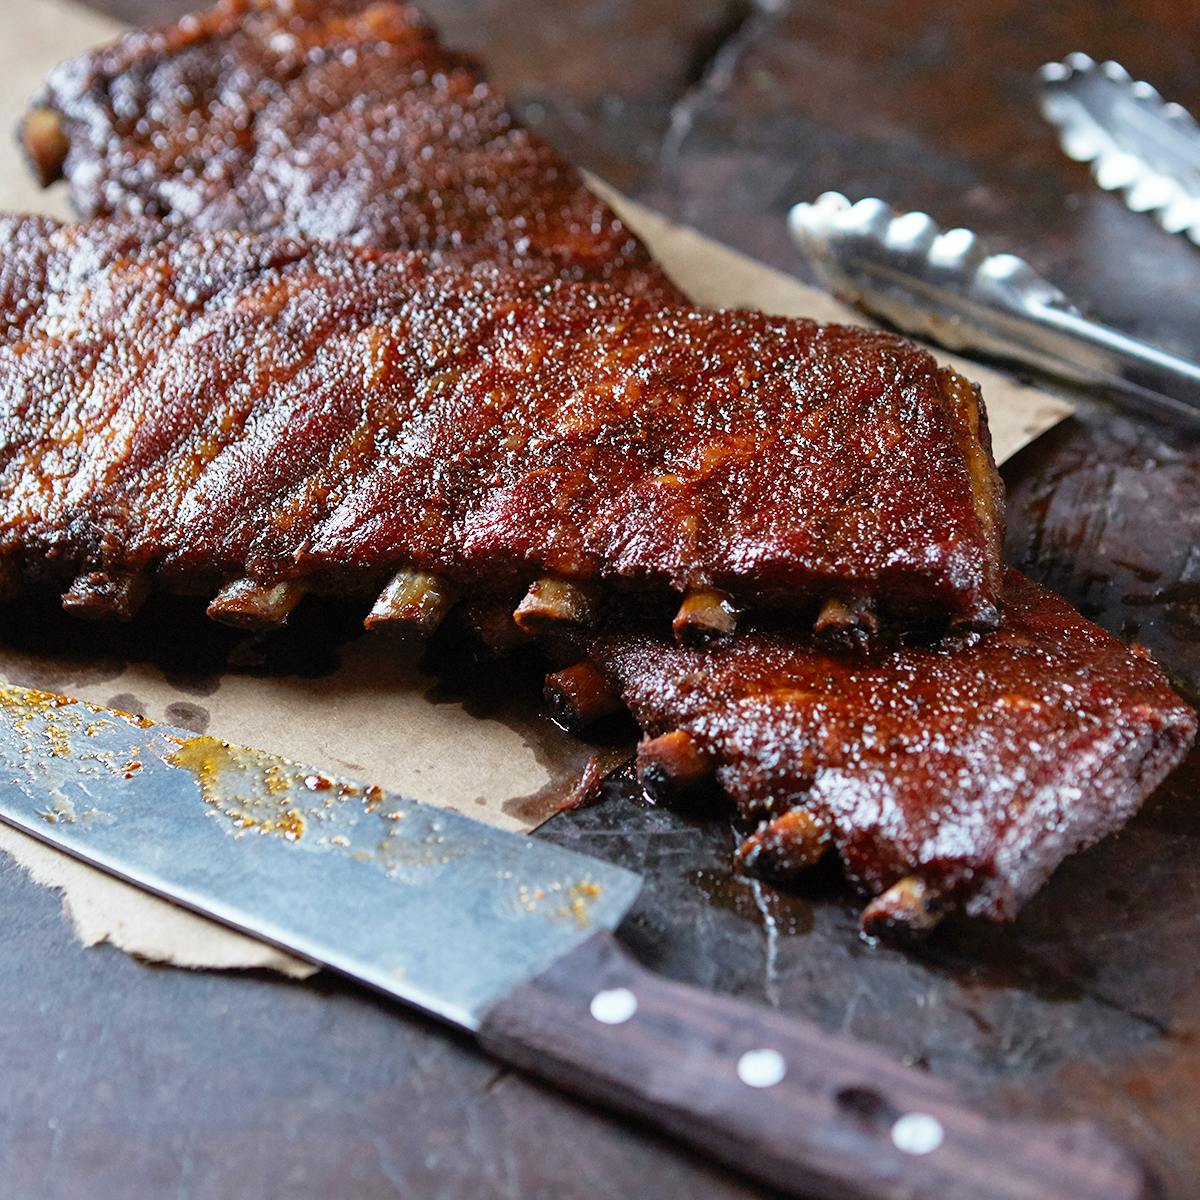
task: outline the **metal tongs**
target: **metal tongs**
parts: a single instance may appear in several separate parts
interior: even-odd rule
[[[1182,233],[1200,245],[1200,126],[1182,105],[1165,101],[1151,84],[1136,80],[1117,62],[1098,63],[1085,54],[1076,53],[1041,68],[1041,112],[1057,128],[1062,149],[1073,160],[1090,163],[1093,177],[1101,189],[1119,191],[1132,211],[1154,214],[1167,232]]]
[[[789,225],[793,239],[810,260],[828,290],[896,326],[949,348],[1017,362],[1074,382],[1108,387],[1158,410],[1200,416],[1200,366],[1086,317],[1061,291],[1015,254],[995,253],[968,229],[942,230],[930,216],[920,212],[898,213],[879,198],[852,202],[832,191],[790,210]],[[1113,63],[1098,69],[1086,56],[1077,55],[1042,70],[1048,114],[1064,129],[1063,140],[1073,157],[1093,159],[1097,176],[1107,186],[1122,189],[1130,206],[1159,213],[1166,227],[1189,232],[1200,228],[1200,129],[1144,85],[1136,85]],[[1129,105],[1116,102],[1115,87],[1128,93]],[[1132,164],[1141,148],[1140,169]]]

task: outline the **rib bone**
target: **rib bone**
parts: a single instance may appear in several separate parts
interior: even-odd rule
[[[621,700],[604,675],[592,663],[583,662],[547,676],[545,681],[544,694],[553,719],[560,724],[572,729],[583,727],[619,710],[621,706]]]
[[[861,649],[879,632],[879,622],[873,604],[868,598],[859,597],[848,601],[837,597],[832,597],[823,604],[814,624],[814,632],[826,643],[846,648]]]
[[[715,640],[727,638],[733,634],[737,625],[738,611],[727,592],[714,588],[692,588],[687,591],[673,622],[673,629],[676,640],[680,645],[699,646]]]
[[[764,821],[740,846],[737,853],[737,866],[752,873],[777,878],[787,878],[815,865],[823,858],[831,843],[829,830],[820,820],[804,809],[797,807],[772,820]]]
[[[644,741],[638,747],[636,768],[639,781],[647,794],[657,802],[673,802],[688,798],[703,790],[711,783],[713,776],[713,765],[690,734],[683,730],[675,730],[655,738]]]
[[[149,580],[141,574],[111,575],[100,570],[79,575],[62,597],[62,608],[71,615],[85,619],[105,621],[130,621],[143,603],[149,590]]]
[[[575,584],[551,577],[535,580],[513,614],[514,621],[524,632],[534,635],[547,632],[563,625],[589,625],[595,612],[592,599],[587,591]]]
[[[300,584],[285,582],[269,586],[249,578],[241,578],[225,586],[208,606],[207,615],[218,622],[238,628],[253,631],[262,631],[283,625],[306,591]]]
[[[23,148],[40,183],[45,187],[61,178],[65,161],[69,150],[69,143],[60,114],[48,108],[37,107],[30,109],[23,122],[20,132]]]
[[[364,626],[370,630],[382,629],[397,630],[419,636],[427,636],[433,633],[455,602],[456,596],[453,588],[436,576],[416,570],[404,569],[396,573],[381,593],[364,622]]]
[[[915,941],[924,937],[936,927],[944,915],[944,907],[937,892],[916,875],[903,878],[869,903],[860,916],[860,929],[865,936],[874,939],[885,939],[892,942]]]

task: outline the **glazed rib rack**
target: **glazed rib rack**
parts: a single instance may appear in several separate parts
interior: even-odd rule
[[[0,426],[0,550],[13,587],[24,581],[63,588],[66,607],[82,615],[128,618],[150,586],[212,594],[211,615],[245,625],[277,624],[308,590],[377,596],[369,621],[428,630],[455,597],[511,600],[521,627],[677,606],[676,628],[683,639],[727,634],[740,607],[778,608],[841,631],[866,618],[982,627],[994,623],[1000,528],[997,485],[975,389],[914,346],[884,333],[736,312],[668,308],[609,288],[490,268],[433,267],[425,257],[256,235],[167,233],[157,223],[103,222],[60,228],[18,217],[0,225]]]
[[[29,160],[43,185],[65,175],[80,216],[152,217],[196,231],[231,229],[350,241],[376,248],[422,250],[459,267],[481,261],[520,269],[541,268],[568,279],[607,279],[625,290],[674,303],[684,300],[633,234],[555,150],[516,121],[504,100],[470,59],[443,49],[426,19],[408,5],[359,0],[229,0],[163,29],[136,32],[56,69],[31,105],[20,134]]]
[[[722,788],[747,828],[742,868],[790,878],[833,854],[869,896],[864,927],[919,936],[949,909],[1007,920],[1065,856],[1121,824],[1188,749],[1196,722],[1155,665],[1000,563],[1002,503],[976,391],[912,346],[884,335],[743,314],[694,313],[639,242],[561,157],[521,126],[471,62],[446,52],[413,9],[369,0],[224,0],[211,11],[157,31],[133,34],[56,70],[28,114],[21,137],[43,184],[64,174],[78,212],[130,221],[64,230],[34,219],[3,222],[0,259],[1,565],[9,590],[53,586],[76,614],[127,618],[151,585],[205,593],[218,619],[270,627],[311,589],[374,601],[366,623],[428,632],[458,599],[485,640],[503,648],[521,633],[563,631],[578,660],[546,681],[553,712],[578,723],[628,705],[646,731],[638,771],[647,792],[666,799]],[[310,244],[317,237],[426,257]]]
[[[613,633],[594,640],[586,663],[567,674],[576,684],[593,669],[603,676],[581,700],[597,713],[606,681],[650,736],[639,747],[638,773],[648,792],[662,799],[683,798],[719,784],[752,830],[739,851],[743,867],[776,878],[796,878],[830,854],[872,899],[862,917],[867,932],[923,935],[949,908],[992,920],[1010,920],[1064,858],[1118,828],[1183,757],[1194,739],[1197,720],[1145,651],[1132,650],[1079,615],[1066,602],[1010,569],[1006,579],[1002,628],[939,645],[901,644],[852,655],[832,653],[786,629],[747,629],[726,644],[685,651],[657,635]],[[561,687],[562,674],[550,678],[551,691]]]

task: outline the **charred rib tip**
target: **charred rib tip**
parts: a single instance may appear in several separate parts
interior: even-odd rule
[[[687,591],[675,617],[672,626],[676,641],[682,646],[700,646],[730,637],[736,630],[739,612],[728,593],[716,588],[692,588]]]
[[[902,943],[920,941],[938,925],[945,913],[945,908],[938,893],[917,876],[908,876],[900,880],[870,902],[860,916],[860,929],[863,935],[871,939]]]
[[[594,617],[594,606],[591,595],[584,589],[567,581],[550,577],[535,580],[513,614],[513,619],[518,627],[528,634],[535,635],[566,625],[588,625]]]
[[[814,632],[822,641],[843,648],[864,649],[879,632],[879,621],[872,601],[864,596],[847,600],[839,597],[830,597],[823,605],[814,624]]]
[[[207,615],[214,620],[232,627],[252,631],[264,631],[283,625],[306,591],[301,585],[289,582],[267,585],[246,577],[232,582],[222,589],[207,608]]]
[[[149,590],[148,579],[141,574],[111,575],[100,570],[79,575],[61,598],[62,609],[72,616],[89,620],[121,622],[131,620],[143,603]]]
[[[34,107],[28,111],[21,125],[20,137],[23,148],[41,186],[46,187],[62,177],[65,162],[69,149],[69,143],[60,114],[50,108]]]
[[[408,569],[397,572],[382,591],[363,623],[368,630],[383,629],[420,637],[431,635],[452,607],[456,599],[455,591],[443,579],[427,573]]]
[[[570,729],[582,728],[619,710],[622,704],[621,699],[604,674],[591,663],[583,662],[547,676],[545,681],[544,694],[553,720]]]
[[[690,734],[683,730],[675,730],[638,744],[636,769],[639,782],[648,796],[659,803],[677,802],[696,796],[711,785],[714,775],[713,762]]]
[[[817,865],[831,847],[831,837],[827,826],[811,813],[801,808],[793,808],[779,817],[764,822],[738,848],[736,861],[739,868],[752,874],[780,879],[786,879]]]

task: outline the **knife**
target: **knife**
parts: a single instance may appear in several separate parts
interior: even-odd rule
[[[797,1019],[657,977],[627,956],[613,932],[638,895],[640,878],[619,867],[264,753],[47,693],[0,684],[0,819],[107,872],[366,984],[472,1034],[495,1058],[663,1131],[735,1170],[789,1194],[832,1200],[1131,1200],[1153,1195],[1153,1179],[1134,1156],[1092,1123],[1018,1122],[974,1112],[948,1084]]]
[[[1011,253],[995,253],[972,232],[961,228],[942,230],[928,213],[896,211],[879,198],[867,198],[854,203],[842,194],[829,191],[812,203],[794,204],[788,219],[793,241],[809,260],[828,291],[901,329],[959,352],[973,352],[1020,363],[1073,382],[1110,387],[1156,411],[1195,419],[1200,411],[1200,365],[1087,318],[1061,290],[1036,272],[1028,262]]]

